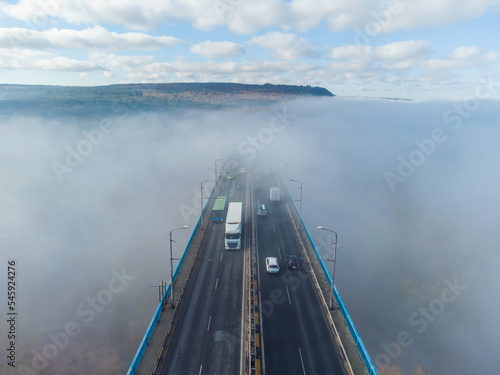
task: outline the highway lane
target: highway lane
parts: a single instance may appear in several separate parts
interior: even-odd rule
[[[255,192],[256,198],[268,208],[267,218],[257,218],[258,267],[262,316],[263,359],[264,375],[283,374],[345,374],[337,346],[322,311],[310,277],[305,267],[301,266],[299,270],[288,270],[285,260],[286,255],[293,254],[301,257],[299,247],[283,202],[269,202],[269,186],[278,186],[268,175],[261,190]],[[270,256],[277,257],[281,268],[280,273],[276,275],[266,273],[265,258]]]
[[[244,257],[243,251],[224,251],[224,224],[209,222],[205,240],[200,250],[199,259],[213,259],[213,261],[197,261],[179,308],[177,321],[171,333],[171,340],[167,346],[161,368],[160,374],[235,374],[240,373],[242,306]],[[230,201],[244,201],[245,191],[236,189],[236,181],[225,181],[219,195],[228,195]]]

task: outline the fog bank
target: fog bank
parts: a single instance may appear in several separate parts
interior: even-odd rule
[[[214,161],[233,154],[246,161],[266,161],[276,173],[284,174],[284,159],[288,177],[303,182],[302,215],[324,256],[330,256],[332,239],[314,228],[320,225],[338,232],[336,284],[377,367],[396,366],[412,375],[419,364],[428,374],[493,374],[500,363],[492,348],[499,327],[494,312],[498,310],[495,286],[499,284],[499,239],[493,233],[500,222],[499,201],[500,174],[495,163],[500,158],[496,140],[500,139],[498,103],[485,101],[464,117],[451,102],[414,102],[329,98],[297,101],[260,111],[180,111],[175,114],[141,114],[124,111],[101,120],[54,122],[49,119],[15,117],[0,122],[0,207],[1,261],[17,260],[19,327],[18,364],[45,374],[125,373],[157,305],[158,293],[152,286],[169,278],[168,231],[186,224],[193,228],[198,219],[200,182],[214,177]],[[75,335],[46,364],[33,360],[59,333],[68,330]],[[174,251],[180,255],[192,230],[175,231]],[[408,333],[399,353],[394,344],[402,332]],[[289,182],[289,190],[298,199],[298,184]],[[10,374],[5,358],[0,358],[0,369]],[[5,337],[7,328],[2,319],[0,334]],[[6,302],[6,290],[2,287],[0,298]]]

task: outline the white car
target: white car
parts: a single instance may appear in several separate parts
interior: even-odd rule
[[[265,261],[266,263],[266,271],[269,273],[279,273],[280,270],[277,258],[273,257],[267,257]]]

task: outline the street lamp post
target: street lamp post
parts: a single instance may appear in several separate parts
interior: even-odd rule
[[[225,159],[220,158],[222,159],[219,159],[215,160],[215,174],[214,176],[216,182],[217,180],[217,163],[218,161],[222,161]]]
[[[173,264],[172,245],[173,240],[172,237],[172,232],[176,231],[177,230],[186,229],[190,226],[185,225],[185,226],[174,229],[170,231],[170,259],[171,277],[170,281],[171,289],[171,307],[173,308],[175,307],[174,300],[174,295],[173,276]]]
[[[223,161],[224,159],[222,158],[220,159],[215,160],[214,165],[215,165],[214,169],[214,173],[215,189],[215,193],[217,194],[218,187],[217,170],[217,162],[219,161]]]
[[[333,244],[334,246],[334,254],[332,272],[331,292],[330,299],[330,310],[333,310],[333,302],[334,282],[335,270],[336,258],[337,238],[337,234],[334,230],[327,229],[321,226],[318,226],[317,229],[324,230],[335,234],[335,240]]]
[[[299,183],[300,185],[300,191],[299,208],[299,225],[300,223],[301,213],[302,197],[302,189],[303,185],[302,182],[298,181],[299,180],[290,179],[290,181]]]
[[[210,179],[207,180],[205,180],[201,181],[200,186],[200,195],[201,209],[200,207],[201,213],[201,228],[203,231],[204,227],[203,209],[203,182],[214,181]]]
[[[280,159],[279,161],[282,162],[286,163],[285,164],[285,182],[287,179],[287,161],[285,160]]]

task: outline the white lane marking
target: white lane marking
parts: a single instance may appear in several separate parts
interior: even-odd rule
[[[278,250],[280,259],[282,259],[282,255],[280,249],[280,247],[278,247]]]
[[[276,227],[274,222],[273,224],[274,232],[276,232]]]
[[[223,256],[224,253],[222,252],[221,251],[220,262],[222,262]]]
[[[303,359],[300,347],[299,348],[299,353],[302,365],[302,367],[304,375],[306,375],[306,373]]]
[[[214,291],[217,290],[218,282],[218,277],[216,280]]]
[[[200,367],[199,375],[202,373],[202,364]]]
[[[208,332],[210,329],[211,319],[211,315],[209,318],[209,320],[207,330]]]
[[[286,289],[288,297],[289,303],[291,306],[291,300],[288,287],[286,284]]]

